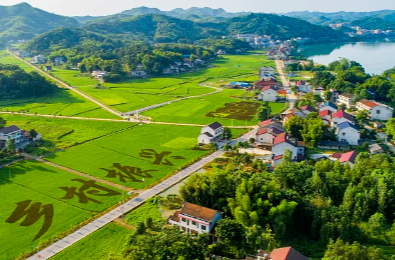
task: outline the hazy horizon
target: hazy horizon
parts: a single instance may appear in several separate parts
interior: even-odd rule
[[[197,2],[193,1],[184,1],[181,3],[175,0],[169,0],[165,2],[157,0],[146,0],[143,5],[141,2],[126,0],[115,0],[111,1],[111,5],[106,5],[106,2],[102,1],[84,0],[70,0],[66,1],[62,0],[27,0],[23,1],[17,0],[1,0],[0,5],[8,6],[17,4],[22,2],[26,2],[33,6],[49,12],[67,16],[95,16],[110,15],[134,8],[144,6],[152,8],[157,8],[164,11],[168,11],[177,8],[203,7],[222,8],[229,12],[254,12],[277,13],[282,13],[294,11],[301,11],[336,12],[340,11],[353,12],[365,12],[382,10],[395,9],[395,3],[391,0],[376,0],[373,6],[369,1],[360,1],[355,6],[355,0],[334,0],[330,1],[318,0],[301,0],[297,1],[291,0],[284,0],[280,2],[275,2],[267,3],[250,0],[246,0],[241,2],[232,2],[221,0],[214,1],[205,0],[201,0]]]

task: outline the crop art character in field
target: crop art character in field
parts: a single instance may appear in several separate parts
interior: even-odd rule
[[[74,187],[60,187],[60,189],[62,189],[66,191],[66,195],[60,199],[73,199],[76,195],[79,199],[79,203],[86,204],[90,201],[101,204],[101,202],[91,197],[88,197],[87,193],[93,196],[105,197],[110,196],[116,196],[121,194],[122,193],[107,188],[99,185],[93,180],[85,181],[87,180],[76,179],[72,179],[72,181],[79,182],[83,184],[80,188]]]
[[[31,200],[27,200],[18,203],[16,208],[9,218],[5,221],[8,223],[15,223],[25,217],[23,221],[21,222],[20,226],[30,226],[34,224],[42,218],[40,217],[44,217],[44,222],[42,227],[34,239],[35,240],[39,238],[47,232],[51,226],[53,221],[54,209],[52,204],[44,205],[39,202],[31,204],[32,202]]]
[[[121,182],[126,182],[126,178],[132,181],[133,182],[144,182],[136,177],[146,178],[150,178],[154,177],[149,173],[151,172],[158,171],[156,170],[142,170],[141,168],[128,166],[122,166],[122,165],[118,163],[114,163],[112,166],[118,170],[107,170],[109,169],[102,168],[100,169],[107,171],[108,173],[106,177],[111,178],[116,178],[118,177]]]
[[[143,149],[140,153],[140,157],[145,158],[151,158],[155,159],[153,163],[153,164],[158,165],[174,166],[174,164],[168,159],[164,158],[168,156],[173,152],[167,151],[166,151],[159,153],[152,149]],[[178,160],[184,160],[185,158],[181,156],[170,156],[170,158]]]

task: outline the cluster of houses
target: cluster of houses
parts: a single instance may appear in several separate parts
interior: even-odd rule
[[[338,29],[342,27],[346,27],[350,29],[353,29],[346,32],[350,37],[370,36],[371,37],[391,37],[395,36],[395,31],[393,30],[372,29],[364,29],[359,26],[350,26],[350,23],[336,23],[334,24],[330,24],[329,26],[334,29]]]
[[[217,222],[223,218],[222,213],[216,210],[208,208],[198,205],[187,202],[183,204],[181,210],[177,211],[168,219],[168,223],[173,226],[178,226],[183,232],[196,235],[201,234],[211,234],[215,233],[215,229]],[[271,252],[267,252],[259,250],[256,255],[247,256],[244,260],[306,260],[308,259],[299,252],[292,247],[276,248]]]
[[[10,125],[12,126],[5,127],[0,129],[0,150],[6,148],[9,140],[12,140],[15,145],[18,146],[24,146],[32,142],[32,141],[36,141],[41,139],[41,135],[39,134],[35,137],[34,138],[30,136],[29,132],[25,130],[21,130],[20,128],[15,125]]]

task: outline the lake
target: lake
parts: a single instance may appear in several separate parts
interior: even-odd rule
[[[395,66],[395,41],[384,41],[366,42],[342,43],[311,45],[304,46],[299,50],[302,54],[320,64],[326,65],[340,58],[346,58],[350,60],[353,60],[361,64],[365,69],[367,73],[374,74],[381,74],[382,72]]]

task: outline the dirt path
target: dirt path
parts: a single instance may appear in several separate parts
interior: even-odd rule
[[[21,58],[15,55],[9,51],[7,49],[7,52],[11,55],[27,64],[42,74],[53,80],[62,86],[76,93],[101,107],[105,110],[119,117],[121,117],[121,113],[115,109],[111,108],[95,99],[84,93],[72,87],[60,80],[56,78],[42,70],[28,62]]]
[[[124,227],[128,229],[128,230],[132,230],[133,231],[137,229],[133,226],[127,223],[122,219],[120,218],[116,218],[113,222],[118,224],[119,225]]]

